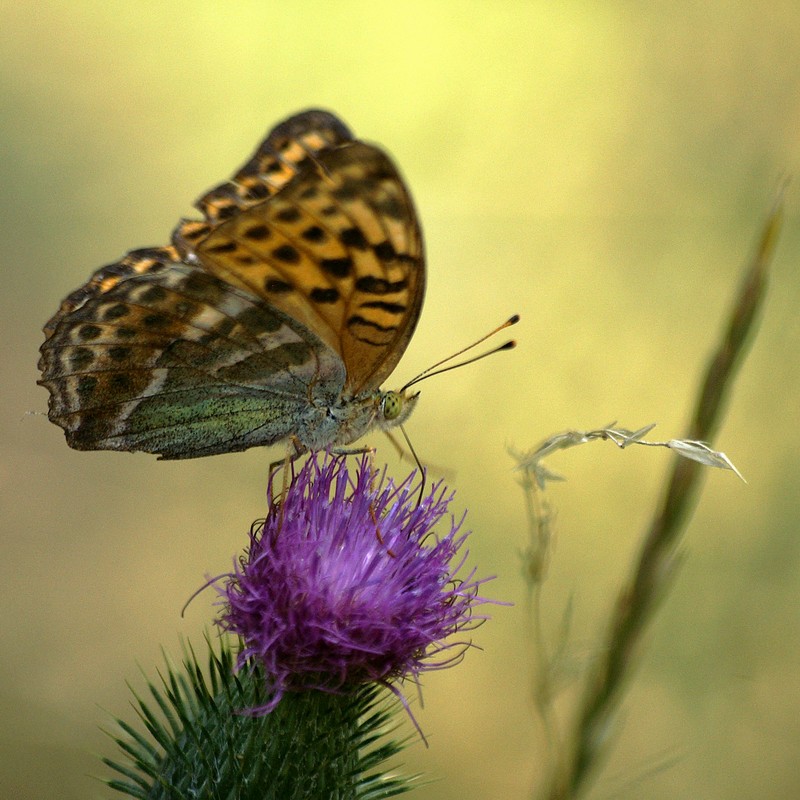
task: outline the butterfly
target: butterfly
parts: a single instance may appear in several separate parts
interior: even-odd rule
[[[393,370],[407,346],[420,316],[426,282],[422,235],[411,197],[395,165],[379,148],[355,139],[344,123],[327,111],[307,110],[277,125],[234,177],[205,194],[195,204],[204,219],[179,221],[168,246],[135,250],[95,272],[85,285],[70,294],[44,328],[39,383],[50,391],[48,418],[64,429],[68,445],[79,450],[145,451],[166,459],[183,459],[238,451],[290,439],[298,452],[348,446],[374,427],[389,428],[402,423],[413,410],[419,393],[382,391],[379,385]]]

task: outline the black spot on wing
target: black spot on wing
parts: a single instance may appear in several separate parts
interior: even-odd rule
[[[96,325],[90,324],[82,325],[79,331],[79,338],[85,341],[89,341],[98,337],[101,333],[101,329]]]
[[[322,270],[335,277],[342,278],[349,275],[353,267],[352,259],[348,257],[340,258],[329,258],[320,260],[320,266]]]
[[[357,314],[348,317],[347,326],[351,334],[363,344],[379,347],[383,347],[390,343],[397,330],[397,325],[382,325],[374,321]]]
[[[291,206],[278,211],[275,215],[275,218],[282,222],[288,223],[292,223],[296,222],[300,219],[301,215],[300,211],[296,208]]]
[[[373,276],[363,276],[355,282],[355,290],[368,294],[383,295],[401,291],[407,287],[407,280],[403,279],[396,281],[389,281],[385,279]]]
[[[266,198],[270,193],[268,188],[265,184],[257,183],[248,188],[246,195],[247,199],[256,200],[260,200]]]
[[[119,319],[129,314],[130,310],[124,303],[117,303],[105,309],[103,316],[104,320],[111,321]]]
[[[71,368],[76,371],[81,371],[90,365],[94,360],[94,355],[90,349],[82,347],[76,347],[71,353],[69,357]]]
[[[384,301],[379,301],[368,301],[360,304],[360,308],[372,308],[382,310],[394,314],[403,314],[406,310],[406,306],[398,303],[392,303]]]
[[[384,241],[373,246],[373,251],[378,259],[384,261],[391,261],[396,258],[397,254],[392,244],[388,241]]]
[[[207,252],[212,253],[229,253],[234,251],[238,248],[236,242],[232,241],[227,241],[207,247]]]
[[[291,245],[285,244],[275,248],[272,252],[272,256],[286,264],[300,264],[301,258],[299,251]]]
[[[345,179],[340,186],[332,190],[331,194],[336,199],[340,201],[351,201],[359,197],[363,192],[363,182],[350,179]]]
[[[109,379],[109,383],[112,389],[122,392],[130,390],[131,384],[132,386],[131,380],[128,374],[124,372],[114,372]]]
[[[274,332],[281,328],[283,324],[282,320],[276,315],[271,312],[269,308],[262,306],[251,306],[236,316],[236,321],[250,330],[260,332]]]
[[[302,231],[301,235],[304,240],[314,243],[322,243],[327,237],[327,235],[321,227],[315,225]]]
[[[262,241],[268,238],[271,233],[269,228],[266,225],[261,224],[250,227],[241,234],[246,238],[255,241]]]
[[[153,313],[147,315],[142,318],[142,323],[146,328],[153,329],[162,328],[168,326],[170,321],[169,321],[168,317],[162,314]]]
[[[267,292],[280,294],[283,293],[287,293],[293,291],[293,287],[290,283],[274,278],[268,278],[265,282],[265,287]]]
[[[363,250],[367,249],[369,245],[362,231],[358,228],[353,227],[344,230],[338,235],[341,242],[345,247]]]
[[[112,361],[116,361],[118,362],[126,360],[131,357],[131,351],[129,347],[121,346],[114,346],[108,349],[108,354]]]
[[[167,296],[167,291],[161,286],[154,285],[146,289],[140,296],[139,300],[144,303],[150,304],[162,302]]]
[[[98,383],[97,377],[90,375],[84,375],[77,381],[77,392],[80,397],[86,398],[93,393]]]
[[[406,219],[408,215],[407,210],[404,204],[400,202],[397,198],[389,196],[380,200],[375,203],[376,210],[388,217],[397,220],[402,220]]]
[[[334,288],[313,288],[309,295],[312,301],[319,303],[333,303],[337,302],[340,296],[339,291]]]

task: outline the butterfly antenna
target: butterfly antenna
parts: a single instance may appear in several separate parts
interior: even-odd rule
[[[520,316],[515,314],[499,326],[462,349],[433,364],[408,382],[400,391],[404,391],[422,380],[477,361],[500,351],[513,349],[516,345],[515,341],[511,340],[489,351],[452,365],[438,369],[443,365],[477,346],[499,332],[519,322]]]

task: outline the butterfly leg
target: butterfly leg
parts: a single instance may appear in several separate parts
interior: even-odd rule
[[[281,510],[281,523],[283,511],[282,512],[283,501],[289,488],[291,467],[293,461],[308,451],[295,436],[291,436],[283,458],[270,463],[268,473],[268,495],[271,506],[280,506]],[[279,469],[282,469],[282,482],[280,494],[276,496],[273,487],[274,478]]]
[[[417,507],[421,504],[423,498],[427,475],[427,470],[423,465],[414,449],[412,444],[402,425],[399,427],[408,446],[411,458],[402,446],[392,435],[389,431],[383,431],[387,436],[399,455],[402,461],[413,461],[416,465],[420,472],[421,478],[418,500],[417,501]]]
[[[370,517],[375,527],[376,538],[380,544],[386,546],[386,550],[389,556],[393,558],[397,557],[395,553],[386,545],[380,530],[380,527],[374,507],[372,503],[370,503],[369,508]]]
[[[335,448],[330,451],[334,454],[346,456],[350,455],[369,454],[373,454],[376,452],[376,448],[368,446],[364,446],[359,448]]]
[[[271,462],[268,469],[268,495],[271,505],[276,505],[280,503],[285,495],[286,488],[286,474],[292,460],[288,452],[282,459]],[[276,497],[273,486],[275,477],[278,472],[282,467],[284,471],[283,484],[280,494]]]
[[[385,547],[389,557],[396,558],[396,554],[386,544],[380,529],[380,524],[373,503],[370,501],[369,508],[370,517],[375,528],[375,534],[379,543]],[[364,448],[369,455],[369,459],[371,479],[370,491],[374,491],[379,476],[374,463],[374,455],[376,451],[374,448]]]

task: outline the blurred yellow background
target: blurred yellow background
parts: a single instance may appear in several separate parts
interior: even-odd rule
[[[382,144],[399,163],[416,199],[427,239],[429,278],[426,305],[416,334],[390,385],[402,382],[512,314],[521,313],[518,350],[427,382],[408,431],[423,459],[456,470],[457,512],[468,507],[472,558],[483,574],[497,574],[488,594],[517,604],[495,609],[462,666],[426,677],[423,708],[415,712],[432,746],[413,745],[403,756],[404,769],[435,779],[416,798],[528,798],[542,770],[542,733],[529,700],[530,658],[519,554],[526,541],[523,502],[505,446],[527,447],[561,429],[658,423],[654,438],[682,435],[693,391],[780,178],[800,171],[800,15],[794,2],[751,3],[339,2],[45,2],[1,2],[3,280],[0,447],[3,611],[0,626],[0,796],[17,799],[112,797],[91,775],[108,775],[95,755],[116,752],[98,726],[109,724],[105,710],[131,718],[126,678],[141,686],[138,663],[153,676],[162,645],[176,654],[180,634],[196,640],[214,612],[212,592],[205,592],[180,619],[180,607],[207,576],[227,571],[253,519],[264,513],[265,469],[276,453],[262,451],[163,464],[148,455],[72,452],[44,415],[47,392],[34,384],[41,325],[90,272],[133,248],[163,243],[196,196],[232,174],[272,124],[309,105],[333,109],[363,138]],[[594,797],[786,798],[800,795],[800,539],[798,535],[800,238],[796,184],[787,195],[787,216],[761,330],[740,376],[717,446],[729,454],[750,482],[713,470],[687,536],[685,565],[655,624]],[[575,608],[573,657],[584,666],[592,660],[619,580],[625,575],[669,462],[667,452],[596,443],[550,459],[551,468],[570,477],[549,495],[557,507],[558,544],[544,602],[553,636],[569,596]]]

